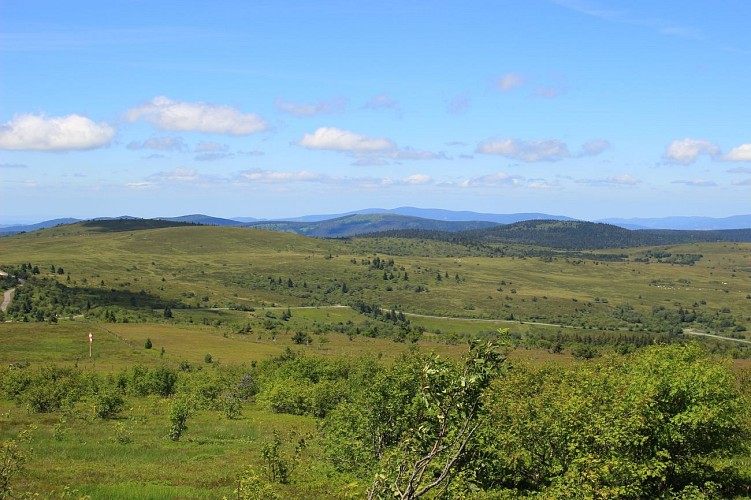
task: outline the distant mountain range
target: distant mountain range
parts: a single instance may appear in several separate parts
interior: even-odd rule
[[[263,221],[244,224],[245,227],[251,227],[292,232],[303,235],[318,237],[348,237],[375,232],[395,230],[423,230],[449,232],[457,232],[475,229],[480,229],[498,226],[496,222],[482,221],[455,221],[439,220],[387,213],[377,214],[359,214],[349,215],[333,219],[306,222],[300,221]]]
[[[573,251],[584,251],[704,242],[751,242],[751,229],[709,230],[674,230],[650,229],[632,230],[610,224],[571,220],[528,220],[507,224],[484,221],[445,221],[393,214],[359,214],[314,222],[286,221],[270,221],[243,223],[241,228],[281,231],[322,238],[381,237],[431,240],[442,241],[484,251],[505,253],[510,245],[523,245],[531,248]],[[200,225],[188,217],[173,218],[179,220],[124,218],[104,218],[59,225],[41,230],[54,235],[68,235],[164,229]],[[197,216],[200,221],[216,221],[220,219]],[[238,221],[223,219],[230,222],[222,225],[238,226]]]
[[[314,237],[346,237],[375,232],[406,230],[427,230],[454,233],[471,230],[479,230],[499,225],[508,225],[526,221],[542,220],[555,221],[576,221],[570,217],[540,213],[497,214],[437,209],[426,209],[411,207],[402,207],[394,209],[383,209],[373,208],[339,214],[309,215],[281,220],[261,220],[249,217],[219,218],[201,214],[195,214],[176,217],[158,217],[154,220],[182,223],[224,226],[253,227],[291,232]],[[633,230],[670,230],[713,231],[751,228],[751,215],[738,215],[724,218],[694,217],[677,217],[618,219],[614,218],[595,221]],[[77,222],[81,219],[60,218],[29,225],[0,226],[0,236],[4,236]],[[94,220],[139,220],[135,217],[122,216],[113,218],[105,217]],[[703,235],[702,240],[712,235]]]
[[[751,228],[751,215],[738,215],[724,218],[696,217],[686,217],[642,218],[622,219],[616,218],[604,219],[597,221],[614,225],[629,229],[663,229],[686,230],[722,230]]]

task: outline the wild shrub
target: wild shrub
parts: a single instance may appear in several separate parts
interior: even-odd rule
[[[97,417],[103,419],[109,418],[120,412],[124,406],[125,402],[120,392],[114,388],[107,388],[99,391],[94,398],[94,412]]]
[[[490,425],[483,428],[484,460],[474,467],[474,481],[484,489],[538,492],[544,496],[563,497],[583,495],[589,497],[653,498],[701,492],[708,494],[717,489],[721,496],[737,493],[736,488],[747,483],[738,470],[721,462],[749,446],[746,402],[728,365],[719,362],[694,345],[685,346],[671,345],[647,348],[627,357],[611,357],[598,362],[580,363],[570,368],[516,369],[497,384],[490,396]]]
[[[240,476],[237,481],[237,487],[234,492],[238,500],[256,500],[260,499],[269,500],[276,500],[281,498],[274,490],[267,480],[253,467],[247,467]]]
[[[168,437],[173,441],[179,441],[181,437],[188,428],[186,423],[193,410],[193,403],[188,397],[176,397],[170,405],[169,414],[170,428],[169,426]]]

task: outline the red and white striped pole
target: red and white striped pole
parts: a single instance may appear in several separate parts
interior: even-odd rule
[[[92,353],[93,335],[90,331],[88,336],[89,338],[89,354],[90,358],[92,357]]]

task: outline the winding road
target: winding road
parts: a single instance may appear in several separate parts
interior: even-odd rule
[[[0,305],[0,309],[3,313],[7,311],[7,309],[11,302],[15,292],[16,288],[12,288],[4,292],[3,297],[2,303]],[[19,286],[22,286],[26,280],[18,279]],[[7,277],[8,275],[7,273],[0,271],[0,276]]]
[[[15,291],[15,287],[4,292],[2,304],[0,304],[0,311],[5,312],[6,312],[9,305],[13,297]]]

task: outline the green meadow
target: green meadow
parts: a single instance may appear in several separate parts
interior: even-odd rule
[[[197,226],[149,228],[88,223],[65,226],[0,239],[0,267],[11,275],[26,273],[23,282],[4,277],[2,287],[17,289],[0,326],[0,438],[3,442],[4,494],[62,498],[361,498],[371,492],[385,498],[401,479],[377,489],[373,480],[419,452],[416,424],[430,439],[430,398],[422,394],[426,373],[460,374],[460,358],[493,363],[473,401],[483,401],[483,413],[472,414],[443,406],[448,421],[483,417],[489,423],[467,447],[472,454],[454,463],[447,487],[427,495],[457,498],[567,497],[572,491],[588,491],[582,497],[740,496],[751,472],[747,449],[704,442],[677,452],[655,435],[641,436],[664,454],[650,462],[619,444],[606,425],[584,429],[575,424],[588,414],[607,421],[601,389],[626,393],[623,414],[643,416],[642,424],[615,419],[624,435],[667,423],[638,405],[663,392],[638,392],[680,378],[670,367],[685,367],[684,373],[707,373],[706,381],[726,391],[689,416],[695,422],[708,422],[744,443],[750,422],[747,409],[751,316],[751,244],[707,243],[601,251],[615,259],[593,259],[562,251],[544,255],[519,245],[508,256],[484,255],[475,248],[438,241],[394,238],[325,240],[254,229]],[[545,390],[531,390],[542,382],[569,392],[568,406],[556,410],[571,421],[538,421],[538,432],[561,430],[545,438],[551,443],[577,436],[609,436],[596,447],[583,440],[578,447],[591,455],[562,456],[538,465],[528,451],[489,443],[531,443],[517,424],[558,405]],[[483,357],[467,348],[472,338],[493,343],[503,358]],[[434,381],[459,399],[472,396],[449,375]],[[648,362],[666,369],[638,383],[635,367]],[[375,452],[362,435],[389,424]],[[726,402],[721,424],[705,415],[719,400]],[[686,420],[692,403],[664,410]],[[689,392],[705,388],[698,375],[680,389]],[[579,376],[593,381],[587,392],[569,383]],[[698,438],[680,426],[685,443]],[[583,462],[603,464],[601,469],[581,469]],[[614,466],[630,472],[615,478]],[[529,397],[527,411],[516,404]],[[624,482],[641,486],[618,490]]]

